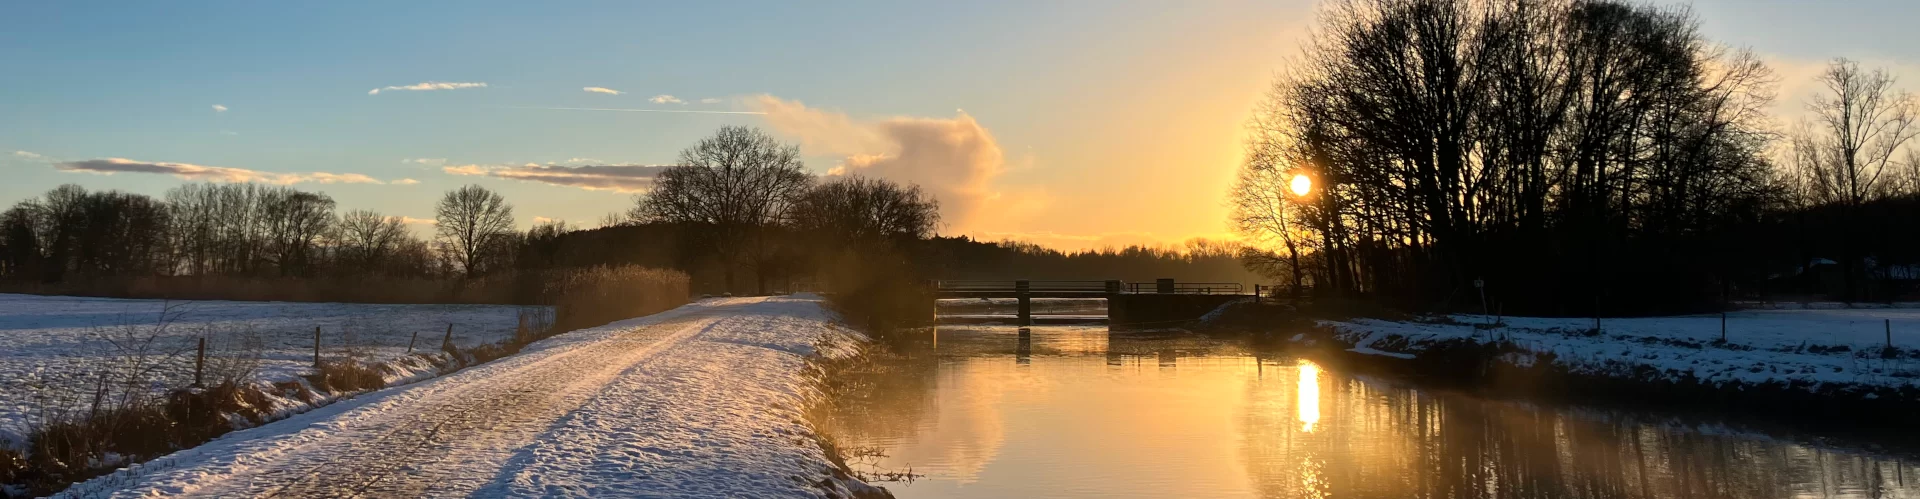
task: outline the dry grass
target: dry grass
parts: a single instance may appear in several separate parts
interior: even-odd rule
[[[606,324],[614,321],[646,315],[670,309],[686,303],[690,294],[689,279],[686,273],[628,265],[575,270],[550,281],[546,294],[554,305],[553,331],[566,331]]]

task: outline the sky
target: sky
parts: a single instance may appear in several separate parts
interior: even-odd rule
[[[0,6],[0,204],[29,199],[63,183],[157,195],[184,183],[203,180],[268,182],[329,193],[341,207],[427,220],[440,193],[471,183],[504,193],[523,227],[545,219],[592,226],[606,213],[625,211],[645,188],[645,165],[671,165],[680,151],[723,125],[753,125],[801,147],[808,169],[821,174],[854,172],[921,184],[943,204],[942,234],[1027,240],[1065,249],[1231,237],[1224,195],[1242,158],[1243,126],[1266,88],[1309,38],[1317,1],[1221,1],[979,2],[10,2]],[[1895,71],[1907,89],[1920,89],[1920,1],[1703,0],[1672,4],[1694,10],[1708,39],[1761,54],[1779,76],[1778,113],[1788,122],[1800,109],[1824,60],[1841,55]]]

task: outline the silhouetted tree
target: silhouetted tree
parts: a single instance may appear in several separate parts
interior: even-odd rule
[[[487,270],[483,265],[488,259],[487,250],[504,247],[501,240],[514,234],[514,219],[511,206],[498,194],[477,185],[469,185],[445,194],[436,207],[436,234],[445,257],[467,277],[476,276]]]
[[[771,254],[770,240],[762,236],[766,229],[783,223],[792,204],[813,180],[800,161],[798,146],[783,144],[756,128],[727,126],[680,153],[680,165],[665,169],[655,178],[653,188],[640,200],[630,214],[634,220],[675,224],[692,228],[703,245],[713,251],[726,267],[726,282],[732,287],[735,269],[744,264],[756,264]],[[759,272],[758,289],[766,291],[766,276]]]

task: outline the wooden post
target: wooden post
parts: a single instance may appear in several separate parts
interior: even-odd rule
[[[1884,319],[1885,332],[1886,338],[1886,346],[1889,350],[1892,348],[1891,339],[1891,333],[1890,318],[1888,319]]]
[[[316,325],[314,332],[313,355],[313,364],[316,368],[321,367],[320,343],[321,341],[321,327]]]
[[[451,351],[453,347],[451,340],[451,335],[454,325],[449,323],[446,330],[446,333],[443,339],[442,349],[445,350]]]
[[[1015,283],[1015,289],[1018,302],[1018,324],[1022,326],[1029,326],[1033,324],[1031,306],[1030,281],[1026,280],[1017,280]]]
[[[1727,339],[1727,316],[1725,312],[1722,312],[1720,317],[1721,321],[1720,328],[1721,332],[1720,339],[1721,343],[1725,343]]]
[[[204,362],[206,346],[206,339],[204,336],[198,339],[198,344],[195,367],[195,380],[192,386],[196,388],[203,387],[203,378]]]
[[[416,341],[417,341],[418,332],[416,329],[411,336],[407,350],[407,354],[411,354],[414,350]]]

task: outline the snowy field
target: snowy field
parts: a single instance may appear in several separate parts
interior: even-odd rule
[[[1600,319],[1600,332],[1593,335],[1594,319],[1504,317],[1504,327],[1474,326],[1492,323],[1494,318],[1472,315],[1450,316],[1454,324],[1415,323],[1362,319],[1322,322],[1360,353],[1408,357],[1437,342],[1461,339],[1484,342],[1506,339],[1528,351],[1553,354],[1572,371],[1606,375],[1621,375],[1650,367],[1668,376],[1690,375],[1705,383],[1792,383],[1814,390],[1855,385],[1866,387],[1903,387],[1920,382],[1920,309],[1904,308],[1848,309],[1750,310],[1726,314],[1726,341],[1722,344],[1720,314],[1672,317]],[[1883,357],[1890,325],[1893,350],[1891,358]],[[1517,365],[1533,362],[1533,358],[1512,358]]]
[[[61,497],[236,496],[284,495],[300,497],[846,497],[871,487],[836,474],[804,420],[803,409],[813,388],[807,358],[851,354],[859,335],[833,324],[815,297],[712,298],[655,315],[572,332],[536,342],[518,354],[431,380],[368,394],[265,425],[232,433],[208,443],[76,485]]]
[[[393,305],[318,303],[209,301],[170,301],[0,294],[0,445],[18,444],[25,421],[50,399],[71,399],[73,394],[86,393],[102,373],[136,360],[154,363],[156,390],[191,384],[195,345],[200,337],[208,337],[210,353],[216,361],[245,358],[245,362],[213,362],[219,366],[259,380],[287,380],[311,372],[315,326],[321,329],[321,355],[328,360],[346,358],[376,362],[405,356],[409,340],[418,332],[418,351],[437,351],[449,324],[453,325],[453,342],[463,348],[510,338],[516,328],[520,307],[476,305]]]

